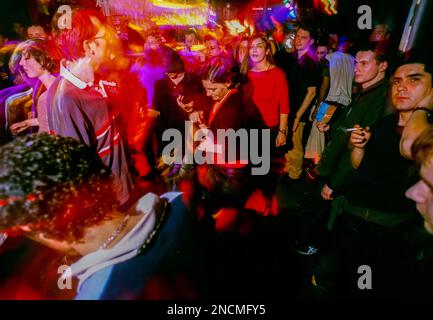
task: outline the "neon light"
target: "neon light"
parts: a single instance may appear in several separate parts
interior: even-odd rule
[[[320,10],[328,15],[333,15],[338,13],[337,8],[337,0],[314,0],[314,6],[319,10]]]
[[[242,25],[239,20],[228,20],[230,21],[225,21],[225,25],[227,28],[230,35],[235,36],[236,36],[243,33],[249,33],[251,36],[254,32],[254,25],[248,23],[248,21],[244,21]]]
[[[169,1],[165,0],[153,0],[152,3],[154,6],[167,9],[181,10],[185,10],[202,7],[206,7],[209,5],[205,2],[199,2],[195,4],[190,4],[174,2]]]

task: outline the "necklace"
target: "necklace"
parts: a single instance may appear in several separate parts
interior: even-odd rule
[[[99,249],[105,249],[116,239],[126,226],[128,221],[130,217],[129,215],[126,215],[123,219],[122,221],[116,229],[104,242],[100,247]]]

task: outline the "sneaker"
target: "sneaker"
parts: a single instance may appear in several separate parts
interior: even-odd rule
[[[319,249],[316,248],[312,246],[309,246],[307,247],[296,249],[296,252],[303,255],[313,255],[317,253],[318,253]]]

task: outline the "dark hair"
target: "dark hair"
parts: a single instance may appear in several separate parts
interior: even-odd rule
[[[428,51],[424,50],[419,50],[418,48],[414,48],[404,53],[400,53],[397,59],[396,68],[396,69],[401,66],[407,64],[412,64],[416,63],[423,64],[425,72],[429,73],[433,78],[433,64],[431,60],[431,56]]]
[[[298,23],[298,29],[296,30],[302,29],[308,32],[309,32],[310,38],[314,40],[315,43],[318,37],[318,33],[317,29],[310,25],[304,23],[300,23],[299,25]]]
[[[229,88],[233,88],[237,86],[240,80],[240,76],[238,72],[234,71],[230,62],[223,59],[217,59],[214,63],[207,66],[205,70],[202,74],[202,80],[206,80],[215,83],[230,83]]]
[[[58,51],[55,47],[53,43],[47,40],[39,39],[31,39],[23,42],[19,44],[15,49],[13,54],[11,58],[11,67],[15,70],[20,69],[19,64],[22,56],[26,58],[32,57],[40,64],[42,68],[47,70],[48,72],[53,73],[58,71],[59,62],[61,58]]]
[[[41,232],[47,237],[55,239],[76,242],[83,238],[85,227],[97,225],[107,218],[113,207],[115,199],[112,189],[112,183],[110,171],[101,161],[94,149],[80,143],[74,139],[45,134],[20,137],[0,148],[0,230],[14,231],[17,226],[30,225],[32,232]]]
[[[364,42],[362,43],[356,47],[356,52],[365,51],[371,51],[375,54],[375,58],[377,62],[377,63],[388,62],[389,62],[389,58],[387,50],[387,48],[379,43],[371,42]]]
[[[427,163],[433,156],[433,127],[430,126],[424,130],[415,140],[411,147],[412,156],[416,163],[420,165]]]

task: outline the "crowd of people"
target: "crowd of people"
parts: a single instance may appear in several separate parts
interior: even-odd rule
[[[291,45],[282,42],[280,25],[272,32],[219,37],[213,32],[204,35],[193,29],[183,30],[184,46],[168,41],[158,29],[142,31],[143,48],[133,55],[111,25],[98,11],[77,8],[72,15],[71,28],[59,29],[55,16],[50,33],[39,26],[28,27],[26,40],[1,44],[0,136],[0,263],[9,267],[0,272],[0,297],[20,297],[18,282],[38,298],[65,298],[65,292],[57,287],[59,281],[79,280],[67,298],[88,299],[191,298],[226,297],[321,297],[378,298],[422,296],[430,291],[432,280],[429,267],[433,257],[433,192],[433,129],[433,66],[426,52],[415,49],[398,55],[390,40],[392,34],[385,24],[377,24],[365,43],[343,35],[329,35],[304,22],[297,25]],[[65,273],[50,278],[49,291],[11,271],[23,262],[13,254],[19,246],[27,247],[34,262],[27,264],[28,273],[49,274],[50,267],[67,266]],[[360,289],[358,267],[367,265],[372,271],[372,288]],[[37,262],[33,252],[44,250],[40,244],[59,253]],[[253,174],[258,164],[254,156],[261,157],[265,172]],[[219,131],[236,132],[235,140],[226,134],[220,141]],[[39,244],[24,243],[16,244],[23,236]]]

